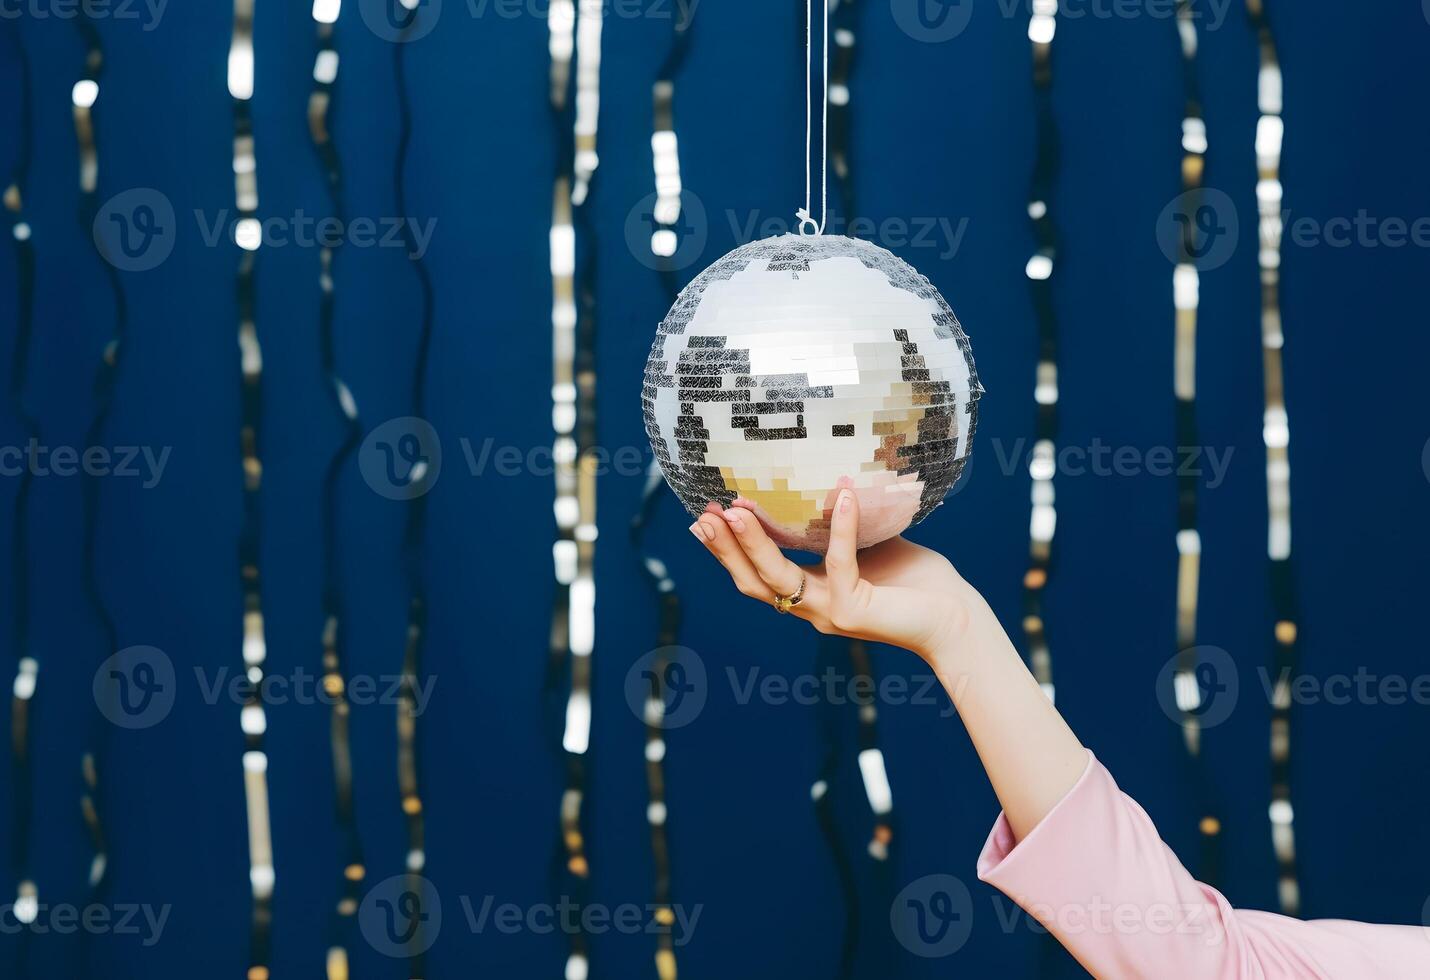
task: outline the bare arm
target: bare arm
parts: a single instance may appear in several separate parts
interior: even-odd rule
[[[1088,766],[1086,750],[1032,676],[992,612],[980,597],[962,637],[936,650],[926,657],[948,692],[968,732],[1017,840],[1025,838],[1070,790]]]
[[[1156,976],[1168,980],[1252,977],[1271,980],[1350,976],[1415,977],[1430,976],[1430,951],[1419,928],[1346,922],[1304,922],[1268,913],[1234,910],[1221,894],[1194,879],[1161,840],[1148,816],[1091,757],[1038,686],[982,597],[940,555],[897,538],[855,554],[858,501],[845,491],[836,502],[830,548],[823,566],[803,570],[783,556],[748,509],[711,507],[690,529],[725,566],[743,593],[765,601],[795,592],[807,574],[804,602],[790,610],[820,630],[904,646],[931,664],[957,708],[1004,810],[980,859],[979,874],[1039,919],[1096,977]]]

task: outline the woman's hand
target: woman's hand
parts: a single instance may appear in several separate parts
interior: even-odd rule
[[[827,632],[907,647],[927,660],[943,684],[967,728],[1018,840],[1024,838],[1072,787],[1086,767],[1088,755],[1024,665],[990,608],[941,555],[897,537],[856,554],[858,503],[853,491],[842,490],[835,502],[829,548],[823,565],[803,569],[786,558],[765,532],[755,515],[737,499],[727,511],[712,503],[690,529],[723,564],[742,593],[769,603],[798,591],[802,572],[807,578],[803,600],[789,611]]]
[[[855,493],[841,489],[833,510],[830,543],[823,565],[802,567],[789,560],[768,535],[746,501],[739,499],[726,511],[713,503],[689,529],[727,569],[740,592],[771,604],[777,595],[790,596],[799,589],[802,574],[807,577],[802,601],[788,611],[812,623],[819,631],[902,646],[931,661],[937,652],[948,650],[966,630],[971,610],[982,606],[982,600],[942,555],[898,537],[856,553],[859,506]]]

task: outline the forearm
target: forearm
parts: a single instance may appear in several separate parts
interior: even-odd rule
[[[927,657],[954,703],[976,749],[1013,832],[1021,841],[1071,789],[1087,767],[1087,752],[1031,675],[1001,625],[980,597],[971,600],[966,626]]]

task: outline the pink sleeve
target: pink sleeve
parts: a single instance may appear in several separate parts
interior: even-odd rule
[[[1375,925],[1337,920],[1303,921],[1269,913],[1234,910],[1218,891],[1193,879],[1161,839],[1145,811],[1118,788],[1109,772],[1089,753],[1088,767],[1073,788],[1022,842],[1015,842],[1005,817],[1000,815],[978,861],[979,878],[1002,891],[1044,926],[1096,977],[1213,980],[1217,978],[1430,978],[1430,930],[1408,926]]]

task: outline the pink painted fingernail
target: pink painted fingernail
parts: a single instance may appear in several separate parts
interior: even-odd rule
[[[731,508],[723,512],[723,516],[733,529],[737,532],[743,532],[745,528],[744,522],[739,510]]]
[[[844,490],[840,492],[838,503],[838,509],[841,514],[848,513],[852,497],[852,492],[848,490]]]
[[[706,536],[705,530],[698,520],[689,527],[690,532],[699,540],[704,541],[708,540]]]

